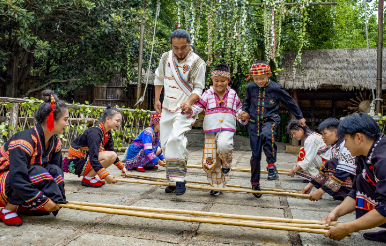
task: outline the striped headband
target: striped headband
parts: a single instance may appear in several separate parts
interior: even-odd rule
[[[218,76],[227,77],[225,78],[231,79],[231,74],[229,72],[218,70],[214,70],[213,72],[212,70],[211,77],[212,78]]]
[[[151,114],[150,117],[150,126],[152,126],[156,124],[159,124],[160,122],[160,120],[161,114],[153,113],[155,114]]]
[[[244,80],[248,81],[252,75],[257,75],[269,74],[270,77],[272,74],[270,66],[266,64],[262,63],[256,63],[258,64],[253,64],[250,69],[250,71],[248,77]]]

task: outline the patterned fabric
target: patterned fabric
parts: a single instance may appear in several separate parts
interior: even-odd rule
[[[153,113],[155,114],[151,114],[150,117],[150,126],[153,126],[155,124],[159,124],[161,116],[161,114]]]
[[[259,75],[268,74],[270,77],[272,74],[270,66],[263,63],[256,63],[258,64],[253,64],[250,69],[248,77],[244,80],[248,81],[249,80],[251,76],[255,75]]]
[[[222,99],[219,98],[217,94],[212,87],[204,92],[200,100],[193,105],[191,114],[187,116],[187,118],[196,117],[203,111],[205,110],[205,116],[203,126],[205,133],[213,133],[221,131],[229,131],[236,132],[236,120],[237,114],[242,111],[242,104],[236,92],[228,86],[226,93]],[[238,121],[244,125],[246,125],[248,121]]]
[[[323,140],[320,134],[313,132],[308,134],[308,135],[304,142],[304,149],[301,149],[301,152],[304,152],[304,158],[299,160],[301,153],[299,154],[298,159],[297,165],[300,166],[303,171],[310,174],[310,175],[315,176],[319,174],[320,169],[325,161],[330,159],[330,150],[318,156],[318,151],[327,147]]]
[[[98,175],[100,179],[102,179],[109,175],[108,171],[104,168],[100,169],[97,173],[97,175]]]
[[[161,147],[159,136],[159,132],[155,133],[154,130],[154,126],[147,128],[143,131],[134,139],[132,143],[127,150],[122,161],[125,163],[126,169],[130,170],[137,167],[151,167],[157,164],[159,159],[163,160],[164,158],[161,150],[160,156],[156,156],[157,149]]]
[[[162,103],[162,107],[169,112],[176,112],[180,110],[180,104],[188,100],[191,93],[197,94],[198,96],[202,96],[202,91],[205,87],[205,78],[206,64],[198,55],[191,51],[189,53],[183,61],[178,61],[173,52],[171,51],[163,54],[158,67],[155,72],[155,76],[154,85],[160,85],[164,86],[164,94],[166,95]]]
[[[358,191],[356,195],[356,209],[362,209],[360,210],[370,211],[374,209],[378,203],[370,197],[368,197],[365,193]]]
[[[231,79],[231,74],[229,72],[218,70],[214,70],[213,72],[212,70],[211,76],[212,78],[218,76],[225,77],[229,79]]]
[[[354,163],[357,165],[356,174],[353,184],[353,188],[347,195],[356,200],[356,217],[359,218],[366,214],[369,211],[373,209],[377,210],[382,216],[386,217],[386,186],[384,185],[386,181],[386,137],[384,135],[374,142],[366,156],[357,156]],[[385,223],[379,227],[386,227]]]
[[[308,180],[314,179],[313,178],[313,177],[310,173],[303,171],[299,170],[301,171],[297,171],[295,174],[304,178]]]
[[[61,174],[59,175],[55,178],[54,177],[55,182],[59,185],[60,183],[64,182],[63,174],[62,176]]]
[[[33,148],[31,144],[27,141],[20,139],[11,141],[10,142],[8,146],[8,151],[11,150],[16,149],[14,148],[19,148],[26,152],[29,156],[31,156],[33,152]]]
[[[115,163],[114,163],[117,168],[121,170],[124,168],[124,164],[120,161]]]
[[[48,146],[45,145],[43,128],[39,124],[34,127],[17,133],[11,137],[9,141],[5,142],[0,148],[0,197],[1,203],[5,201],[6,197],[4,191],[5,183],[5,176],[8,180],[12,180],[11,184],[12,188],[7,194],[8,200],[12,197],[18,197],[22,204],[26,203],[35,207],[40,206],[48,198],[41,192],[44,187],[38,188],[38,184],[53,181],[51,176],[47,175],[47,166],[54,166],[60,170],[62,167],[62,155],[60,150],[56,152],[56,146],[60,145],[60,141],[57,135],[53,135]],[[57,189],[52,193],[54,197],[49,197],[56,202],[65,201],[64,191],[58,191],[58,185],[54,184],[52,189]],[[39,167],[40,172],[34,174],[31,180],[27,170]],[[41,176],[35,176],[39,174]]]
[[[233,132],[224,131],[215,133],[205,134],[205,142],[203,154],[202,165],[203,169],[207,175],[207,179],[210,185],[214,187],[226,187],[226,182],[225,175],[222,173],[221,168],[231,168],[233,157]]]
[[[0,207],[4,207],[7,204],[8,198],[6,194],[6,189],[5,185],[7,176],[9,172],[10,171],[5,171],[0,173]]]
[[[339,197],[343,198],[347,196],[351,189],[353,185],[353,179],[355,175],[355,170],[356,166],[355,162],[355,158],[351,156],[350,152],[344,147],[344,143],[345,143],[343,139],[339,139],[334,145],[328,146],[330,151],[330,160],[325,162],[325,164],[311,182],[316,188],[320,188],[330,195],[335,198]],[[323,149],[317,153],[321,154],[325,151]]]
[[[172,158],[165,158],[166,162],[166,177],[168,181],[179,182],[183,182],[185,179],[186,174],[187,170],[187,161],[186,159]]]
[[[110,174],[106,171],[99,172],[99,170],[104,169],[99,160],[99,153],[105,151],[114,151],[114,142],[110,131],[106,132],[102,123],[96,126],[88,128],[83,134],[77,137],[71,144],[67,161],[68,165],[64,170],[79,175],[85,176],[92,169],[98,173],[102,174],[103,178],[104,177]],[[124,167],[118,163],[121,161],[117,158],[114,163],[118,168]]]
[[[217,149],[216,145],[215,134],[211,133],[213,134],[205,134],[205,141],[204,145],[202,162],[203,168],[209,172],[211,172],[214,167],[216,166],[217,162]]]
[[[45,173],[41,173],[33,176],[30,176],[31,183],[34,184],[41,182],[45,180],[53,180],[53,177],[47,172],[43,172]]]

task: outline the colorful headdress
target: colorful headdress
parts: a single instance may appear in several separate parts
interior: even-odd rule
[[[218,70],[214,70],[213,72],[212,70],[211,76],[212,78],[218,76],[227,77],[225,78],[231,79],[231,74],[229,72]]]
[[[46,126],[50,133],[54,128],[54,117],[53,110],[56,108],[55,103],[56,102],[55,98],[51,95],[51,103],[50,105],[51,111],[47,118],[46,122]]]
[[[152,126],[156,124],[159,124],[160,122],[160,120],[161,114],[155,113],[153,114],[151,114],[150,117],[150,126]]]
[[[270,66],[266,64],[262,63],[256,63],[251,66],[250,71],[248,77],[244,80],[248,81],[252,75],[257,75],[269,74],[270,77],[272,74]]]

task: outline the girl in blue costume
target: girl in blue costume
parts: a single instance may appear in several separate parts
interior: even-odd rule
[[[158,169],[157,163],[158,164],[165,167],[164,156],[162,155],[162,151],[159,137],[160,125],[159,125],[161,114],[152,114],[150,121],[150,126],[141,132],[135,139],[124,154],[123,161],[127,170],[131,170],[136,169],[137,171],[144,172],[146,168]]]

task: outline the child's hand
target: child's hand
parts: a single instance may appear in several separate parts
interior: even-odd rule
[[[250,116],[249,115],[247,112],[243,111],[238,114],[238,118],[243,121],[244,121],[248,120]]]
[[[166,167],[166,163],[162,160],[160,159],[157,161],[158,165],[159,165],[163,167]]]
[[[126,176],[130,175],[129,174],[128,170],[124,167],[121,171],[122,171],[122,173]]]
[[[181,104],[181,110],[182,110],[184,114],[189,115],[191,113],[192,109],[191,104],[187,101]]]
[[[109,184],[117,183],[118,182],[114,179],[116,178],[111,175],[107,175],[104,179],[105,179],[105,181]]]
[[[50,212],[54,211],[58,211],[59,209],[59,208],[55,202],[54,202],[49,198],[48,197],[48,201],[44,206],[43,204],[43,208],[47,211],[51,211]]]
[[[299,124],[303,127],[306,126],[306,120],[303,118],[299,120]]]

